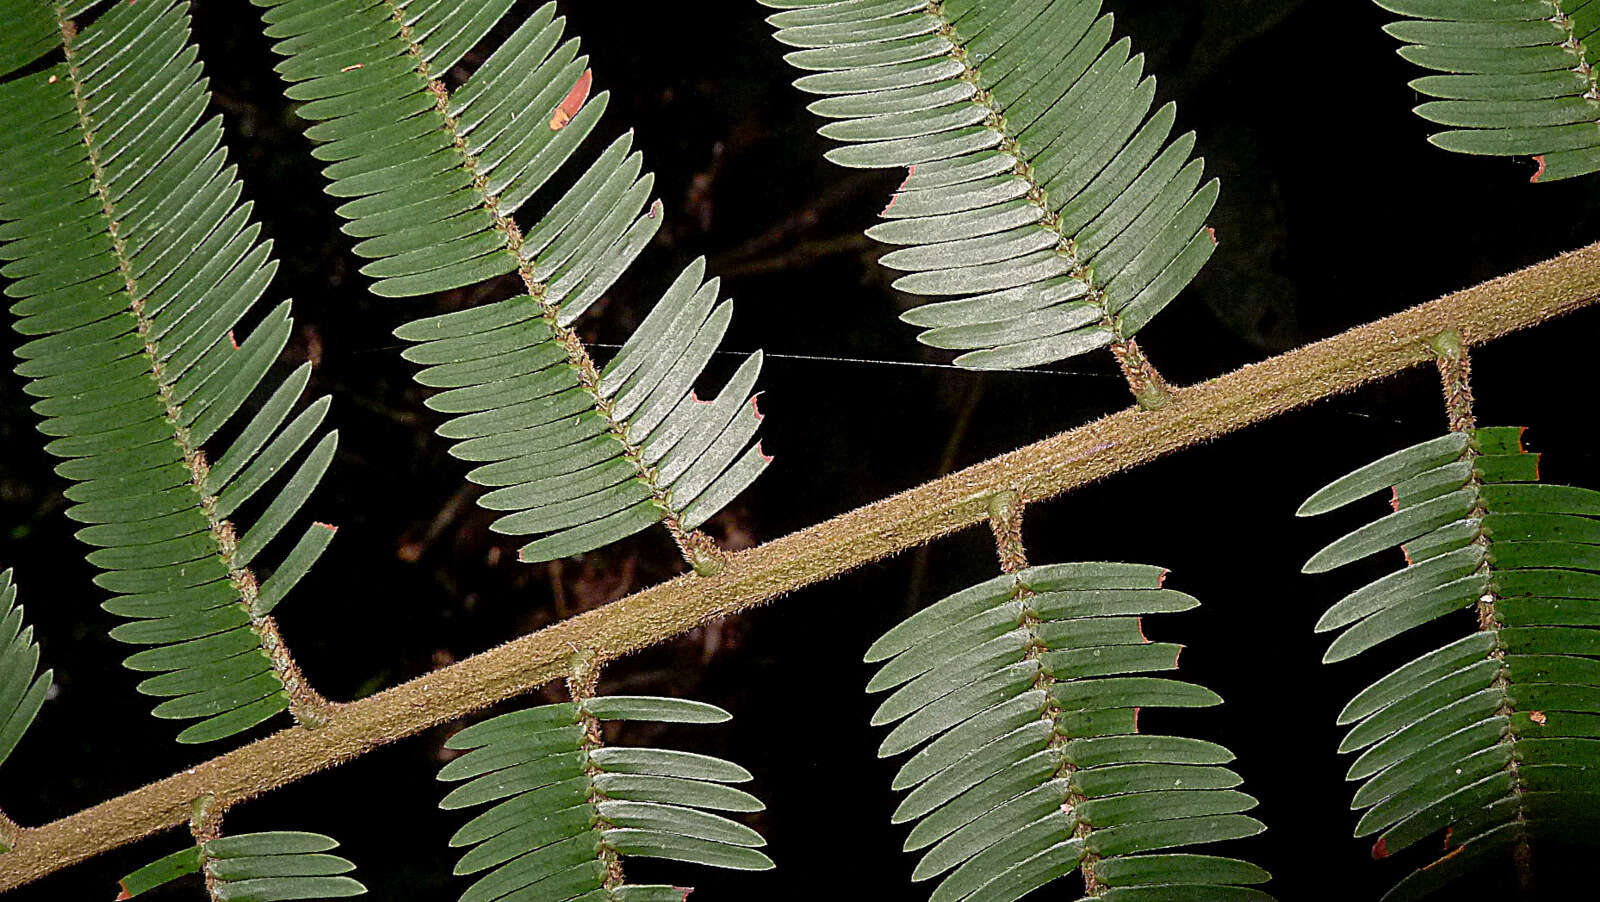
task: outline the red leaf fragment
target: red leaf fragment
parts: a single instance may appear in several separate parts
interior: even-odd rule
[[[230,330],[228,334],[229,340],[231,345],[234,350],[239,350],[240,346],[236,338],[233,330]]]
[[[1399,503],[1397,487],[1391,487],[1391,497],[1390,501],[1392,510],[1398,512],[1400,508]]]
[[[682,893],[683,899],[687,902],[688,896],[694,891],[694,887],[678,887],[674,886],[675,890]]]
[[[759,409],[758,400],[762,393],[758,392],[749,399],[752,406],[752,411],[758,422],[764,420],[764,416]]]
[[[1205,229],[1213,244],[1213,246],[1217,246],[1219,242],[1217,238],[1215,227],[1206,226]]]
[[[892,195],[888,203],[880,212],[880,216],[886,216],[893,207],[898,199],[899,195],[897,192],[896,194]]]
[[[1547,170],[1546,159],[1544,155],[1538,155],[1533,158],[1539,164],[1537,169],[1530,179],[1530,183],[1538,183]]]
[[[592,82],[592,70],[586,69],[556,108],[549,123],[551,130],[559,130],[565,127],[579,112],[588,98]]]
[[[1372,847],[1371,854],[1374,859],[1380,860],[1388,857],[1388,852],[1386,842],[1386,837],[1380,837]]]
[[[911,164],[908,168],[907,176],[896,190],[898,191],[904,191],[915,174],[916,168],[916,164]]]
[[[774,456],[765,453],[762,448],[762,444],[759,440],[756,446],[756,452],[764,461],[769,463],[774,460]]]
[[[339,528],[337,525],[327,523],[325,522],[317,521],[313,524],[328,530],[333,533],[337,532]]]
[[[131,899],[132,897],[125,885],[119,881],[120,893],[114,898],[119,901],[124,900]]]
[[[1158,588],[1164,587],[1165,578],[1166,579],[1170,572],[1168,569],[1163,569],[1158,578]]]

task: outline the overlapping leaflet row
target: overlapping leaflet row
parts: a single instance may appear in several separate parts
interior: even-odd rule
[[[1600,59],[1600,6],[1586,0],[1375,0],[1380,7],[1410,18],[1387,25],[1385,31],[1404,43],[1399,55],[1432,73],[1408,83],[1417,93],[1433,98],[1414,109],[1424,120],[1447,127],[1428,139],[1441,148],[1461,153],[1503,156],[1533,156],[1539,165],[1531,180],[1546,183],[1600,170],[1600,96],[1594,66]]]
[[[1317,573],[1399,546],[1408,566],[1348,593],[1324,614],[1316,629],[1338,632],[1325,660],[1346,660],[1441,618],[1459,617],[1466,636],[1405,663],[1358,694],[1340,714],[1339,723],[1350,726],[1339,751],[1356,755],[1347,778],[1360,783],[1351,806],[1364,811],[1355,834],[1376,837],[1372,854],[1381,859],[1443,833],[1446,853],[1437,862],[1404,878],[1385,899],[1419,900],[1495,856],[1514,856],[1519,848],[1594,825],[1600,797],[1600,491],[1538,483],[1538,456],[1522,449],[1518,428],[1479,428],[1426,441],[1376,461],[1318,491],[1300,510],[1302,516],[1334,510],[1378,492],[1390,492],[1393,512],[1330,543],[1305,566]]]
[[[445,747],[466,752],[442,767],[438,779],[458,784],[440,803],[445,810],[491,804],[452,836],[451,846],[468,848],[455,867],[455,874],[476,877],[461,897],[462,902],[485,902],[505,898],[563,902],[682,902],[686,890],[666,885],[628,884],[620,879],[619,856],[656,858],[740,870],[767,870],[774,865],[760,849],[766,843],[756,831],[718,812],[756,812],[764,807],[757,798],[731,785],[752,780],[748,770],[718,758],[671,750],[604,746],[600,740],[600,723],[610,721],[700,724],[724,722],[730,715],[715,706],[680,699],[633,696],[598,696],[567,703],[527,708],[480,722],[453,735]]]
[[[130,899],[182,877],[201,873],[208,881],[211,897],[217,902],[282,902],[344,898],[366,894],[366,887],[348,875],[356,866],[347,859],[329,853],[339,845],[331,838],[318,834],[293,831],[273,831],[220,837],[205,841],[154,861],[121,879],[119,899]]]
[[[418,344],[405,355],[424,367],[418,381],[443,391],[427,403],[453,417],[438,431],[456,442],[452,454],[480,465],[468,478],[494,489],[479,500],[487,509],[507,512],[493,525],[498,532],[539,537],[521,548],[524,561],[547,560],[591,550],[665,520],[677,531],[691,530],[730,502],[771,460],[752,441],[760,417],[751,393],[762,357],[750,356],[715,401],[700,401],[692,389],[727,328],[732,309],[696,260],[675,280],[622,352],[603,369],[593,368],[571,325],[613,286],[657,233],[663,214],[630,133],[613,140],[539,215],[526,215],[528,199],[566,168],[601,119],[609,94],[591,94],[594,74],[552,3],[535,10],[452,92],[441,79],[509,13],[509,0],[438,3],[356,0],[328,5],[317,0],[256,0],[283,60],[278,67],[314,141],[341,215],[379,295],[422,295],[516,272],[523,290],[500,301],[404,325],[397,334]]]
[[[114,5],[82,29],[56,19],[49,3],[33,0],[34,16],[48,12],[65,41],[64,60],[0,84],[0,258],[16,330],[28,340],[16,350],[51,454],[65,459],[55,470],[70,481],[68,517],[85,525],[76,535],[94,549],[87,558],[102,571],[95,582],[115,595],[103,607],[132,621],[113,629],[115,639],[150,647],[127,659],[130,669],[160,674],[141,682],[139,691],[162,698],[156,716],[199,720],[180,734],[180,742],[230,736],[290,706],[292,676],[270,656],[276,633],[266,618],[328,546],[333,527],[308,523],[290,548],[274,542],[292,522],[332,459],[337,435],[319,433],[329,399],[299,406],[310,376],[309,363],[283,379],[269,376],[293,330],[287,300],[266,311],[257,306],[277,266],[221,144],[220,118],[203,119],[210,97],[190,35],[187,4],[166,0]],[[247,317],[256,321],[247,337],[234,330]]]
[[[943,299],[910,309],[901,318],[924,329],[918,340],[936,347],[965,351],[955,362],[976,369],[1013,369],[1057,361],[1131,338],[1193,280],[1217,244],[1205,223],[1219,191],[1215,179],[1202,185],[1202,161],[1192,159],[1193,133],[1172,138],[1177,109],[1170,102],[1151,113],[1157,85],[1126,38],[1113,42],[1113,19],[1098,0],[837,0],[761,0],[784,10],[769,17],[792,65],[807,72],[795,85],[821,97],[809,109],[830,120],[820,134],[846,143],[826,155],[845,167],[907,168],[907,178],[868,235],[899,247],[880,262],[907,273],[894,283],[902,291]]]
[[[912,752],[892,784],[907,793],[892,818],[897,823],[916,821],[904,848],[922,853],[913,880],[939,879],[932,902],[1010,902],[1078,870],[1107,898],[1200,898],[1248,902],[1272,898],[1256,887],[1270,879],[1264,871],[1243,861],[1177,850],[1257,834],[1264,826],[1248,814],[1257,800],[1239,791],[1240,776],[1225,767],[1234,756],[1210,741],[1139,733],[1141,709],[1212,707],[1222,699],[1200,686],[1150,674],[1175,671],[1182,646],[1148,641],[1141,626],[1144,615],[1192,609],[1196,599],[1161,586],[1166,571],[1153,566],[1111,563],[1075,563],[1026,568],[957,593],[918,612],[880,638],[865,655],[868,662],[885,662],[866,688],[889,693],[872,719],[875,725],[895,724],[878,751],[882,757]]]

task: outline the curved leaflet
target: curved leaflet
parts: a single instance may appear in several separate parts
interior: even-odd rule
[[[943,299],[911,309],[901,319],[923,329],[920,342],[963,352],[955,363],[975,369],[1015,369],[1053,362],[1131,339],[1197,275],[1217,244],[1205,221],[1219,193],[1216,179],[1201,185],[1202,161],[1190,159],[1194,134],[1170,138],[1177,112],[1170,102],[1151,114],[1156,86],[1126,38],[1113,42],[1113,19],[1096,0],[843,0],[815,4],[798,0],[761,0],[784,10],[769,17],[792,65],[807,72],[795,86],[821,96],[809,109],[830,120],[819,132],[844,143],[826,156],[845,167],[907,168],[908,176],[868,235],[900,248],[882,257],[883,265],[907,272],[894,283],[902,291]]]
[[[687,891],[668,885],[627,885],[622,876],[621,856],[650,857],[738,870],[766,870],[774,865],[760,849],[766,843],[755,831],[717,812],[755,812],[764,808],[758,799],[730,785],[753,779],[745,769],[717,758],[677,751],[603,746],[599,724],[605,721],[643,721],[659,723],[718,723],[729,719],[727,712],[710,705],[678,699],[625,696],[595,696],[572,702],[524,709],[483,721],[454,734],[445,747],[466,752],[442,767],[438,779],[458,784],[440,803],[447,810],[494,803],[463,826],[451,839],[451,846],[468,846],[454,872],[476,878],[462,895],[462,902],[485,902],[503,897],[591,902],[681,902]]]
[[[318,0],[255,0],[284,60],[278,67],[317,147],[332,196],[350,199],[338,209],[379,295],[422,295],[516,272],[523,290],[499,301],[405,325],[396,334],[421,344],[408,350],[422,384],[443,390],[428,405],[453,416],[438,432],[456,442],[453,455],[480,464],[468,478],[494,489],[479,500],[487,509],[507,512],[493,527],[500,532],[540,537],[521,548],[522,560],[541,561],[589,551],[663,521],[692,561],[715,550],[694,528],[733,500],[771,461],[752,440],[760,417],[750,393],[762,359],[752,355],[714,402],[701,402],[691,389],[722,338],[732,311],[697,260],[672,284],[621,354],[601,370],[571,327],[609,289],[645,248],[662,223],[662,206],[649,198],[654,183],[627,133],[611,142],[539,216],[515,216],[573,158],[607,106],[609,93],[591,94],[594,73],[550,3],[536,10],[452,91],[443,77],[508,14],[509,0],[430,5],[360,0],[330,16]]]
[[[64,459],[56,471],[75,483],[65,491],[101,586],[115,595],[103,607],[131,621],[112,630],[115,639],[148,647],[126,661],[133,670],[160,674],[141,682],[139,691],[165,699],[154,710],[158,717],[198,720],[178,735],[186,743],[230,736],[292,706],[301,718],[314,717],[320,702],[299,677],[269,614],[326,549],[334,528],[310,523],[287,550],[273,541],[288,527],[332,460],[337,434],[317,435],[329,404],[325,397],[294,412],[310,377],[309,363],[283,379],[268,377],[293,329],[287,301],[263,311],[257,305],[277,267],[222,147],[220,118],[202,119],[210,99],[189,31],[186,3],[115,4],[82,31],[70,20],[54,19],[64,60],[0,84],[0,254],[16,330],[28,340],[16,350],[51,454]],[[245,318],[258,320],[246,337],[234,331]]]
[[[1187,610],[1199,604],[1188,595],[1162,588],[1164,569],[1111,562],[1028,567],[952,595],[918,612],[880,638],[866,653],[867,662],[885,662],[866,688],[889,694],[872,718],[875,725],[895,724],[880,748],[880,757],[913,752],[894,779],[894,789],[909,790],[892,818],[898,823],[916,821],[904,848],[922,853],[913,880],[939,879],[933,902],[1009,902],[1079,870],[1087,897],[1269,900],[1256,886],[1270,879],[1265,872],[1242,861],[1173,850],[1258,834],[1264,826],[1246,814],[1257,801],[1236,789],[1242,780],[1225,766],[1234,756],[1209,741],[1139,733],[1141,708],[1216,706],[1222,699],[1197,685],[1148,674],[1175,670],[1182,646],[1148,641],[1142,630],[1143,615]]]
[[[1339,751],[1356,755],[1347,778],[1360,783],[1351,806],[1364,811],[1355,835],[1374,836],[1373,857],[1385,858],[1443,832],[1446,855],[1404,878],[1385,899],[1419,899],[1447,886],[1487,858],[1524,861],[1539,838],[1593,836],[1600,771],[1600,491],[1538,483],[1538,456],[1522,449],[1518,428],[1477,428],[1401,450],[1334,483],[1309,500],[1301,515],[1335,509],[1384,490],[1392,496],[1392,513],[1333,542],[1306,565],[1307,572],[1321,572],[1376,552],[1401,547],[1408,566],[1351,592],[1329,609],[1316,629],[1339,632],[1324,660],[1346,660],[1441,618],[1475,614],[1477,630],[1402,665],[1358,694],[1338,716],[1348,730]]]

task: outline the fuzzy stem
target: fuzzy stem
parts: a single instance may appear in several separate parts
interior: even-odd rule
[[[1021,533],[1024,503],[1016,492],[1006,491],[993,495],[989,503],[989,525],[995,536],[997,551],[1003,572],[1015,573],[1028,567],[1026,552]]]
[[[1470,382],[1471,374],[1470,354],[1458,331],[1450,329],[1433,338],[1432,345],[1437,355],[1437,364],[1440,374],[1449,427],[1451,432],[1464,432],[1475,428],[1474,399]]]
[[[1142,408],[1154,410],[1164,407],[1171,402],[1174,390],[1151,363],[1136,341],[1132,338],[1111,344],[1110,348],[1137,402]]]
[[[203,847],[206,843],[221,836],[224,810],[216,804],[214,796],[206,795],[192,800],[189,824],[190,833],[196,844]],[[209,898],[216,902],[220,902],[216,878],[202,864],[205,887]]]
[[[997,551],[1003,572],[1011,575],[1027,568],[1026,550],[1022,538],[1023,502],[1015,492],[1006,491],[994,494],[989,501],[989,524],[995,537]],[[1036,660],[1050,650],[1036,633],[1040,619],[1025,606],[1021,625],[1029,631],[1030,639],[1026,654],[1027,659]],[[1094,869],[1099,857],[1089,853],[1080,861],[1079,870],[1084,882],[1086,896],[1098,896],[1103,890]],[[1058,680],[1042,667],[1034,680],[1032,688],[1047,693]],[[1019,581],[1012,590],[1011,600],[1025,602],[1036,594],[1026,583]],[[1064,757],[1055,773],[1056,778],[1071,780],[1077,768],[1071,760]],[[1086,797],[1075,791],[1064,798],[1061,808],[1070,813],[1086,801]],[[1041,714],[1042,719],[1054,725],[1063,712],[1052,701]],[[1086,840],[1092,828],[1088,824],[1079,822],[1073,829],[1073,836],[1082,841]],[[1050,748],[1060,749],[1070,740],[1056,732],[1050,739]]]
[[[1441,332],[1431,343],[1437,357],[1450,432],[1469,432],[1476,428],[1473,393],[1471,386],[1471,361],[1469,348],[1456,329]],[[1500,740],[1510,753],[1505,769],[1511,778],[1511,795],[1517,802],[1517,811],[1514,821],[1521,828],[1512,855],[1522,896],[1526,897],[1533,889],[1532,849],[1529,839],[1526,800],[1527,786],[1522,777],[1515,747],[1518,739],[1515,731],[1507,731]],[[1492,681],[1491,688],[1499,690],[1503,697],[1496,714],[1508,717],[1516,712],[1510,694],[1510,677],[1504,665],[1506,653],[1497,633],[1505,625],[1497,609],[1498,596],[1491,583],[1476,603],[1478,631],[1496,633],[1496,641],[1488,656],[1502,665]],[[1493,542],[1490,537],[1481,533],[1474,542],[1488,551]],[[1487,554],[1477,573],[1487,576],[1491,570],[1491,556]],[[1480,502],[1470,515],[1482,519],[1488,512]],[[1469,480],[1474,487],[1482,487],[1481,479],[1475,470]],[[1467,460],[1477,458],[1478,452],[1470,446],[1465,453]]]
[[[1598,243],[1188,388],[1158,412],[1128,409],[1003,455],[752,549],[730,554],[725,570],[712,578],[684,575],[360,700],[339,706],[322,729],[290,728],[53,823],[23,830],[0,871],[0,892],[24,884],[158,831],[187,823],[190,799],[211,792],[224,805],[235,804],[568,675],[573,647],[591,648],[610,659],[668,640],[684,632],[987,520],[989,498],[997,491],[1012,490],[1035,503],[1435,359],[1428,342],[1443,330],[1456,327],[1475,346],[1600,301],[1600,247]]]
[[[191,813],[189,821],[189,827],[192,836],[198,844],[203,844],[221,836],[222,825],[225,812],[216,802],[215,797],[208,794],[195,799],[191,804]]]
[[[569,697],[574,702],[581,703],[596,696],[601,664],[593,654],[579,651],[571,657],[571,671],[566,679]],[[600,860],[606,865],[607,875],[604,882],[604,889],[611,890],[623,886],[625,879],[620,857],[616,851],[602,843],[599,854]],[[585,727],[582,745],[585,752],[592,752],[604,746],[603,732],[599,719],[584,710],[581,714],[581,722]],[[597,805],[606,798],[592,785],[588,800],[591,805]],[[602,772],[591,762],[585,769],[591,780]],[[598,830],[605,830],[611,825],[601,819],[594,827]]]
[[[15,844],[17,837],[24,829],[2,811],[0,811],[0,854],[9,852]]]

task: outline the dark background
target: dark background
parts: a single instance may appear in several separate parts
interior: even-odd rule
[[[1418,73],[1398,58],[1375,5],[1277,0],[1119,0],[1119,28],[1142,50],[1224,190],[1213,218],[1222,245],[1196,283],[1140,336],[1158,367],[1179,384],[1202,379],[1596,240],[1596,179],[1530,187],[1531,162],[1464,158],[1431,148],[1406,81]],[[294,296],[298,328],[284,365],[317,361],[313,391],[333,393],[341,452],[310,513],[342,527],[334,547],[279,613],[285,637],[313,683],[333,699],[352,699],[395,684],[663,579],[682,567],[659,529],[580,560],[535,567],[514,561],[515,542],[494,537],[398,353],[390,329],[418,316],[499,297],[503,287],[395,302],[369,296],[286,102],[252,6],[197,2],[196,31],[242,177],[284,265],[272,297]],[[1188,643],[1182,675],[1221,692],[1228,704],[1197,717],[1148,718],[1151,730],[1184,732],[1228,744],[1270,830],[1227,850],[1269,868],[1279,899],[1376,899],[1417,857],[1375,865],[1354,838],[1333,716],[1360,685],[1469,625],[1465,618],[1352,663],[1326,668],[1311,624],[1336,597],[1395,565],[1375,560],[1326,577],[1301,577],[1299,565],[1323,543],[1383,510],[1379,502],[1310,523],[1291,517],[1300,499],[1336,475],[1444,428],[1434,372],[1418,370],[1032,508],[1025,532],[1035,562],[1114,558],[1163,564],[1205,607],[1147,624],[1152,637]],[[598,139],[633,126],[668,213],[656,246],[582,326],[594,342],[620,342],[677,268],[703,253],[738,304],[728,350],[944,363],[895,318],[911,301],[891,290],[864,229],[901,176],[840,170],[820,158],[826,148],[755,2],[686,4],[562,3],[614,103]],[[690,694],[732,710],[733,724],[621,738],[718,753],[751,767],[769,810],[755,819],[781,869],[749,876],[635,862],[629,874],[700,886],[695,899],[927,898],[889,820],[891,762],[876,761],[861,652],[906,612],[996,572],[988,531],[974,529],[623,661],[607,672],[604,690]],[[762,377],[765,445],[778,461],[710,530],[736,548],[761,542],[1125,406],[1128,396],[1107,354],[1036,372],[980,376],[950,369],[771,359]],[[13,565],[59,692],[0,776],[0,807],[25,824],[57,818],[224,751],[172,744],[177,725],[149,718],[81,556],[16,376],[0,376],[0,562]],[[305,828],[337,836],[375,899],[452,900],[464,889],[445,841],[465,816],[436,810],[442,729],[420,735],[240,807],[227,818],[233,830]],[[1596,310],[1499,342],[1475,355],[1480,417],[1488,424],[1525,424],[1550,481],[1600,485],[1590,433]],[[12,896],[19,900],[110,899],[116,878],[184,841],[170,833],[74,867]],[[1546,889],[1575,861],[1552,850],[1541,859]],[[1488,896],[1502,875],[1495,870],[1451,898]],[[716,386],[738,358],[712,366]],[[1059,886],[1038,898],[1072,898]]]

